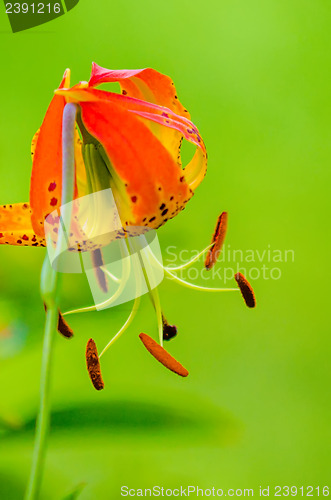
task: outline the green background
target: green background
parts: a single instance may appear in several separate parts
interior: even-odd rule
[[[129,305],[102,312],[72,316],[69,322],[77,335],[70,341],[57,337],[53,385],[53,422],[42,498],[60,499],[80,482],[87,482],[80,499],[119,499],[121,484],[135,488],[159,485],[170,488],[191,485],[224,488],[256,488],[270,485],[325,486],[330,478],[330,406],[329,247],[330,96],[331,8],[328,0],[264,0],[166,1],[147,0],[119,2],[82,0],[71,12],[43,26],[13,35],[3,8],[1,13],[0,42],[1,54],[0,203],[28,201],[30,169],[30,143],[66,67],[71,67],[73,82],[88,79],[92,60],[110,69],[152,67],[174,78],[180,100],[186,105],[204,137],[209,155],[209,173],[184,212],[158,231],[162,247],[199,249],[208,244],[219,212],[229,211],[229,229],[226,242],[236,249],[294,249],[295,262],[276,264],[283,272],[280,280],[253,280],[258,303],[256,310],[246,309],[239,294],[211,294],[195,292],[165,281],[160,288],[162,304],[170,322],[177,324],[180,333],[168,348],[191,372],[185,381],[164,369],[143,348],[137,336],[141,331],[156,335],[155,316],[146,296],[134,325],[101,361],[106,387],[101,394],[93,390],[85,370],[84,348],[91,335],[100,347],[116,332],[128,313]],[[39,295],[39,276],[44,249],[0,247],[0,374],[1,392],[0,499],[21,499],[31,460],[34,421],[38,405],[38,390],[44,314]],[[91,299],[75,279],[67,279],[63,291],[63,309],[72,301],[84,306]]]

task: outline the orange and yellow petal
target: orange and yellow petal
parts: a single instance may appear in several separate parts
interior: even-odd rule
[[[81,102],[81,117],[86,128],[102,145],[113,169],[124,184],[126,192],[129,197],[130,205],[134,220],[126,221],[131,225],[147,225],[154,228],[158,227],[178,213],[193,194],[185,180],[183,172],[167,150],[140,119],[117,104],[110,102],[100,101],[102,102]]]
[[[176,114],[168,108],[166,108],[137,99],[105,91],[88,88],[79,85],[69,89],[58,90],[56,94],[61,95],[82,105],[87,102],[104,103],[113,103],[139,118],[167,150],[179,167],[181,168],[181,163],[178,159],[178,149],[172,147],[171,143],[165,138],[164,131],[173,131],[179,134],[180,138],[184,137],[188,141],[192,143],[196,146],[196,151],[191,161],[184,167],[182,175],[184,175],[187,183],[192,191],[196,189],[203,179],[206,173],[207,165],[207,152],[202,138],[197,128],[191,121],[186,118]]]
[[[62,120],[63,112],[66,102],[64,97],[56,95],[51,101],[40,129],[34,137],[32,147],[33,161],[30,190],[30,203],[32,211],[32,225],[36,234],[41,237],[44,236],[44,221],[48,214],[61,205],[62,175]],[[62,81],[59,88],[64,88],[69,86],[70,78],[70,71],[66,70]]]
[[[188,112],[179,101],[177,96],[174,84],[171,78],[151,68],[147,68],[135,70],[109,70],[94,63],[93,62],[91,76],[88,83],[90,87],[95,87],[103,83],[118,82],[124,95],[128,95],[135,98],[169,108],[178,115],[184,116],[189,119],[190,117]]]
[[[18,203],[14,204],[9,204],[0,206],[0,244],[4,244],[24,246],[45,246],[45,239],[35,234],[31,222],[31,215],[32,211],[30,207],[29,203]]]
[[[195,134],[195,128],[191,122],[189,113],[180,102],[173,82],[171,78],[151,68],[140,69],[136,70],[109,70],[93,63],[89,86],[95,87],[103,83],[118,82],[121,88],[123,96],[127,96],[143,102],[157,105],[162,118],[168,118],[169,110],[176,115],[178,121],[185,125],[171,126],[167,120],[162,120],[158,122],[166,125],[166,127],[158,127],[148,122],[152,130],[176,161],[180,164],[180,150],[182,137],[192,142],[190,135]],[[187,167],[187,177],[191,179],[193,189],[195,189],[203,179],[206,172],[207,158],[202,139],[199,136],[202,148],[198,150],[193,160]],[[145,116],[148,120],[157,121],[151,117],[156,114],[156,108],[154,108],[150,116]]]
[[[78,196],[80,197],[84,196],[88,194],[87,187],[86,171],[82,151],[82,141],[79,135],[78,129],[76,127],[75,134],[75,168],[76,172],[77,192]]]

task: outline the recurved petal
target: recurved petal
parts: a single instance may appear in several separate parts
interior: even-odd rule
[[[104,113],[109,112],[111,107],[105,105],[108,103],[115,105],[135,116],[144,124],[169,153],[173,161],[180,168],[181,175],[189,186],[190,190],[194,191],[203,179],[205,175],[207,166],[207,155],[205,146],[197,127],[188,119],[176,114],[169,109],[137,99],[109,92],[83,87],[74,87],[71,89],[57,90],[57,94],[66,96],[69,99],[80,104],[82,107],[86,103],[100,103],[104,108]],[[169,130],[179,134],[180,140],[183,136],[188,141],[192,142],[197,148],[194,156],[189,164],[182,170],[180,159],[178,161],[178,148],[175,147],[172,141],[172,137],[167,135]],[[122,128],[126,127],[123,122]]]
[[[110,70],[93,63],[92,66],[91,76],[89,82],[89,86],[94,87],[107,82],[119,82],[123,94],[163,106],[168,107],[177,114],[190,118],[188,111],[182,105],[178,99],[174,84],[171,78],[151,68],[147,68],[134,70]]]
[[[170,218],[174,217],[184,206],[193,193],[186,182],[184,173],[166,149],[143,122],[138,117],[112,102],[102,101],[98,102],[81,102],[81,116],[87,130],[101,143],[104,148],[110,163],[110,168],[114,170],[124,187],[133,218],[127,222],[131,225],[145,225],[150,227],[157,228]],[[120,215],[122,215],[119,205]]]
[[[189,121],[190,115],[178,99],[175,87],[171,78],[151,68],[135,70],[109,70],[93,63],[89,86],[93,87],[106,82],[119,82],[123,95],[118,97],[129,96],[145,103],[145,109],[139,112],[140,116],[158,123],[161,123],[167,127],[158,127],[149,123],[152,130],[174,158],[180,165],[180,150],[182,138],[194,143],[196,134],[199,148],[190,164],[186,168],[186,176],[193,190],[197,187],[204,177],[207,164],[207,157],[203,142],[195,126]],[[147,103],[158,105],[158,113],[155,108],[151,112],[146,109]],[[176,114],[175,120],[171,115]],[[157,119],[157,114],[162,116]]]
[[[0,244],[4,244],[24,246],[45,246],[45,239],[35,234],[31,222],[31,209],[29,203],[19,203],[15,204],[9,204],[0,206]]]

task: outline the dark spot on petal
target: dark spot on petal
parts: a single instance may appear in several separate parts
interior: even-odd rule
[[[156,218],[155,216],[150,219],[149,218],[149,222],[153,222]]]
[[[168,209],[167,209],[163,210],[164,211],[160,214],[163,216],[167,214],[166,213],[168,212]]]
[[[55,190],[56,188],[56,184],[55,182],[51,182],[49,185],[48,190],[50,192]]]
[[[184,180],[184,176],[181,176],[179,180],[181,181],[179,182],[183,182]]]
[[[131,199],[132,202],[135,203],[137,202],[137,196],[132,196]]]
[[[171,202],[174,198],[174,196],[171,196],[170,199]]]
[[[17,243],[20,244],[23,242],[21,240],[17,240]]]
[[[29,238],[28,236],[24,234],[22,238],[22,239],[26,241],[30,239]]]
[[[51,207],[52,206],[56,206],[57,204],[57,200],[58,202],[57,198],[53,197],[50,202]]]
[[[160,207],[158,208],[161,210],[163,210],[165,207],[166,206],[165,203],[162,203]]]

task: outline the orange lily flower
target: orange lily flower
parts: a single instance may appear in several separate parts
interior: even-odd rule
[[[144,227],[156,229],[182,211],[205,175],[207,166],[206,148],[197,128],[190,120],[189,114],[177,98],[175,87],[170,78],[152,69],[114,71],[103,68],[93,63],[90,81],[70,87],[70,71],[66,70],[62,81],[49,106],[42,124],[32,140],[32,154],[33,162],[30,191],[30,203],[13,204],[0,206],[0,244],[46,246],[44,225],[48,215],[61,207],[62,179],[63,115],[66,104],[75,103],[77,110],[76,115],[74,145],[74,199],[110,188],[113,194],[123,229],[122,235],[130,235],[130,227]],[[162,347],[163,340],[169,340],[178,334],[176,327],[169,324],[162,311],[156,290],[149,291],[157,315],[160,345],[143,333],[139,336],[142,342],[155,358],[170,369],[182,376],[187,376],[187,370],[169,355]],[[178,277],[173,273],[189,266],[208,250],[205,268],[210,270],[216,262],[225,237],[228,215],[224,212],[219,218],[211,244],[190,262],[176,268],[163,267],[156,259],[154,264],[161,266],[166,275],[183,285],[198,290],[213,291],[230,291],[234,289],[208,288],[194,285]],[[99,356],[93,338],[89,341],[86,352],[87,366],[92,382],[97,389],[103,389],[99,358],[127,328],[135,315],[138,303],[137,297],[129,317],[117,334],[111,339]],[[100,250],[92,250],[99,287],[107,293],[107,283]],[[237,276],[236,280],[248,307],[255,307],[255,297],[245,277]],[[196,146],[195,154],[189,163],[182,167],[180,149],[183,138]],[[62,316],[78,312],[96,310],[95,305],[62,314],[59,311],[58,330],[67,337],[74,335]],[[121,86],[121,94],[95,89],[102,83],[117,83]],[[79,250],[90,250],[86,247]]]
[[[194,289],[213,292],[234,290],[229,288],[208,288],[192,284],[178,277],[176,272],[189,266],[208,250],[205,267],[210,270],[216,262],[224,240],[227,224],[227,214],[223,213],[218,220],[211,244],[188,263],[175,268],[163,267],[149,247],[135,241],[123,241],[124,236],[134,236],[133,227],[145,228],[140,235],[149,229],[157,229],[183,209],[205,176],[207,164],[207,155],[204,143],[188,112],[178,100],[174,85],[170,78],[152,69],[112,71],[93,64],[90,80],[70,87],[70,71],[66,70],[61,83],[50,104],[43,121],[32,142],[33,163],[30,190],[30,203],[3,205],[0,209],[0,244],[46,246],[45,219],[52,226],[61,215],[60,209],[70,204],[70,210],[64,209],[66,222],[70,221],[67,235],[77,237],[76,230],[84,233],[85,224],[80,224],[74,207],[71,212],[71,201],[110,189],[113,196],[120,220],[120,243],[132,249],[136,269],[140,262],[148,291],[157,317],[160,344],[144,333],[138,335],[146,349],[162,364],[182,377],[186,377],[189,372],[163,348],[163,341],[169,341],[178,334],[176,327],[168,323],[161,307],[157,289],[151,285],[146,267],[159,267],[176,282]],[[58,308],[57,269],[51,265],[49,254],[45,258],[41,278],[41,292],[45,302],[46,318],[42,365],[40,408],[36,431],[35,452],[26,498],[36,498],[40,487],[49,417],[48,408],[52,337],[55,328],[68,339],[74,334],[63,317],[72,313],[93,310],[115,301],[127,282],[130,272],[123,263],[122,278],[115,276],[104,266],[100,249],[105,240],[91,248],[84,237],[75,247],[67,250],[90,251],[98,284],[102,292],[108,293],[108,277],[118,284],[117,290],[105,302],[62,314]],[[101,373],[100,358],[128,327],[135,315],[139,302],[139,272],[137,272],[135,300],[130,314],[125,323],[99,354],[94,339],[89,339],[86,350],[86,365],[91,380],[97,391],[105,388]],[[238,272],[235,279],[248,307],[255,307],[255,297],[252,289],[245,277]],[[188,165],[182,166],[180,149],[183,138],[195,145],[197,150]],[[54,250],[61,252],[64,244],[68,242],[56,226],[52,228],[52,236],[46,240],[55,243],[52,239],[53,234],[61,233]],[[96,89],[102,83],[119,83],[122,94]],[[102,215],[111,226],[112,220],[105,211],[95,212]],[[60,226],[66,226],[62,219]]]
[[[152,69],[112,71],[93,64],[90,81],[81,83],[70,88],[70,71],[66,70],[63,79],[50,104],[40,129],[33,138],[32,145],[33,164],[30,191],[30,203],[3,205],[0,209],[0,243],[18,245],[45,246],[44,222],[49,213],[61,206],[62,168],[62,119],[64,107],[68,101],[78,104],[75,150],[75,198],[103,189],[111,187],[123,226],[146,226],[156,229],[181,211],[205,176],[207,161],[206,149],[198,130],[190,120],[189,114],[178,100],[174,85],[170,78]],[[183,168],[180,158],[180,146],[183,138],[197,146],[196,153],[188,165]],[[95,89],[99,84],[118,81],[122,94]]]

